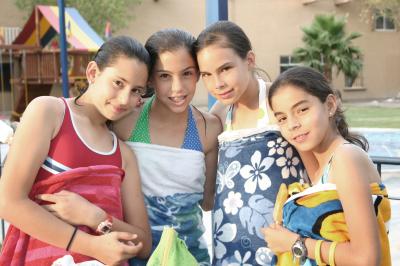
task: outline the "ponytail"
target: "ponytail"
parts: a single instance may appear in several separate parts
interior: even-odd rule
[[[369,148],[369,144],[366,138],[363,136],[359,134],[353,133],[349,131],[348,125],[345,119],[344,113],[340,106],[339,105],[333,117],[337,128],[340,134],[343,138],[351,143],[356,145],[363,149],[363,150],[367,152]]]

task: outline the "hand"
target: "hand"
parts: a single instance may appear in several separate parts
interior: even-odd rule
[[[53,204],[43,205],[41,206],[59,218],[72,225],[85,225],[90,227],[95,230],[98,224],[102,219],[102,217],[106,217],[105,212],[100,208],[90,202],[78,194],[73,192],[63,190],[59,192],[52,194],[41,194],[36,196],[38,199],[50,202],[53,202]]]
[[[285,228],[281,225],[273,223],[268,226],[269,227],[261,228],[261,232],[264,234],[264,238],[268,245],[268,249],[269,247],[275,254],[279,254],[285,252],[290,251],[293,244],[294,244],[298,237],[298,235],[292,232]]]
[[[99,260],[103,263],[107,265],[116,266],[122,265],[126,260],[134,257],[138,254],[143,247],[143,244],[140,242],[136,244],[134,243],[137,235],[125,232],[111,232],[111,233],[95,237],[94,238],[94,247],[95,253],[93,257]]]

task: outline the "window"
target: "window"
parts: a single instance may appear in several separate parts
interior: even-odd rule
[[[280,56],[280,73],[281,73],[295,66],[299,65],[294,59],[292,56]]]
[[[345,76],[345,87],[351,89],[359,89],[364,88],[363,84],[363,80],[362,69],[356,78],[354,78],[349,76]]]
[[[375,13],[375,31],[393,31],[396,29],[395,26],[394,20],[390,17],[390,14],[384,13],[377,11]]]

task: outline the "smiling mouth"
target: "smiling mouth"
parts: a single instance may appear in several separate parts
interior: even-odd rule
[[[176,97],[168,97],[172,102],[179,105],[184,103],[187,97],[188,96],[178,96]]]
[[[127,110],[124,108],[114,107],[114,113],[118,115],[123,113]]]
[[[218,96],[219,97],[223,99],[229,98],[230,95],[233,91],[233,89],[231,89],[223,93],[219,93],[217,94]]]
[[[306,138],[308,135],[308,133],[306,133],[298,135],[293,138],[294,141],[299,143],[304,142]]]

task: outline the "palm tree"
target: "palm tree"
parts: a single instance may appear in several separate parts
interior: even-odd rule
[[[361,36],[361,34],[354,32],[346,36],[345,29],[345,18],[337,18],[333,15],[317,15],[310,27],[306,27],[302,29],[304,34],[302,39],[304,43],[304,47],[296,48],[293,53],[295,60],[318,70],[331,82],[333,67],[336,67],[337,71],[337,75],[342,71],[347,77],[351,77],[354,81],[362,67],[361,50],[352,44],[352,39],[353,40]]]

